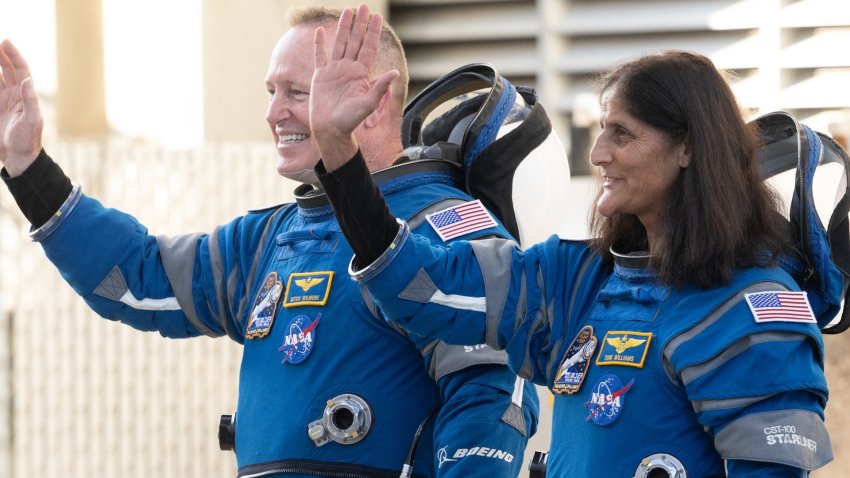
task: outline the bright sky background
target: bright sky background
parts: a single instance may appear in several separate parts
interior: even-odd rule
[[[130,3],[120,0],[103,0],[106,104],[108,120],[116,132],[130,137],[155,140],[167,147],[181,148],[199,145],[203,138],[203,98],[201,32],[201,0],[150,0]],[[0,0],[0,37],[12,40],[25,56],[30,65],[36,87],[47,115],[55,95],[57,83],[55,9],[54,0]]]

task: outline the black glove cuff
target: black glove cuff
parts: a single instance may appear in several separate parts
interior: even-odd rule
[[[26,218],[32,224],[33,228],[37,229],[46,223],[59,209],[71,193],[73,188],[71,181],[57,164],[42,149],[36,159],[21,175],[11,178],[5,169],[0,170],[0,176],[9,189],[16,202]]]

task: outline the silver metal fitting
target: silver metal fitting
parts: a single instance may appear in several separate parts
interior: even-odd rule
[[[310,423],[307,428],[308,436],[317,447],[322,446],[331,441],[345,445],[355,444],[365,438],[371,427],[373,413],[367,402],[360,397],[350,394],[341,394],[329,400],[326,405],[322,417]]]
[[[641,460],[640,464],[635,471],[634,478],[687,478],[687,473],[682,463],[675,457],[669,454],[658,453],[649,456]]]

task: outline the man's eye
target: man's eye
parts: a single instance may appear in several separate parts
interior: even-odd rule
[[[291,94],[294,99],[306,99],[309,95],[309,93],[304,91],[298,90],[293,90]]]

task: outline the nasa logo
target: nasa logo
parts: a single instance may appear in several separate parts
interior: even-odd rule
[[[619,417],[625,404],[625,394],[632,387],[634,380],[629,381],[629,383],[624,386],[620,378],[613,374],[609,374],[602,377],[595,387],[585,405],[589,410],[589,414],[586,418],[586,421],[591,421],[596,424],[601,426],[605,426],[609,425]]]
[[[315,343],[316,334],[315,330],[321,317],[319,313],[315,320],[311,320],[307,315],[299,315],[293,318],[287,326],[283,344],[279,347],[279,351],[283,352],[284,356],[281,363],[301,364],[311,353]]]

